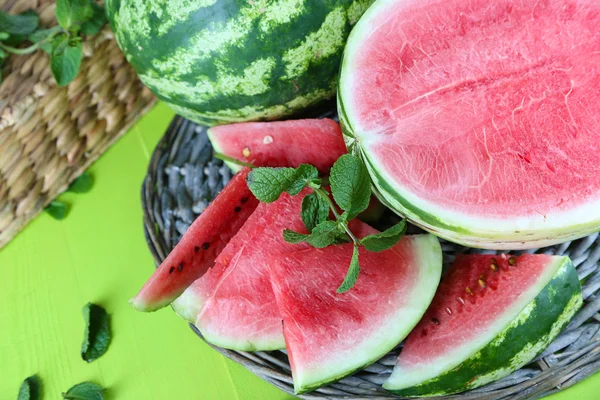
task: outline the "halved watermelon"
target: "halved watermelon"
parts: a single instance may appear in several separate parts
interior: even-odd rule
[[[237,174],[193,223],[188,229],[181,240],[156,270],[139,292],[130,302],[133,307],[141,311],[154,311],[167,305],[183,293],[186,288],[213,266],[216,257],[253,212],[258,205],[258,201],[250,191],[246,183],[246,177],[251,169],[245,168]]]
[[[359,253],[360,275],[356,285],[347,293],[339,294],[335,291],[345,277],[353,252],[353,245],[349,243],[320,249],[311,248],[281,255],[271,259],[269,270],[278,307],[284,322],[283,329],[296,393],[303,393],[343,377],[370,364],[388,352],[402,340],[419,321],[433,297],[441,275],[442,257],[441,248],[437,238],[432,235],[405,236],[393,249],[378,253],[369,252],[364,250]],[[368,233],[377,232],[371,228]]]
[[[581,288],[576,271],[568,257],[526,254],[518,257],[514,256],[475,255],[459,256],[441,284],[429,309],[419,324],[408,337],[391,376],[383,387],[401,396],[411,397],[450,394],[478,387],[507,375],[526,364],[550,344],[582,304]]]
[[[476,247],[506,249],[540,247],[583,236],[600,228],[600,43],[600,2],[593,0],[572,1],[454,0],[378,0],[364,15],[351,33],[345,50],[338,93],[338,107],[343,128],[354,140],[366,162],[381,199],[390,207],[419,225],[449,240]]]
[[[321,173],[328,173],[334,162],[347,151],[339,124],[331,119],[308,119],[268,122],[239,123],[214,127],[208,130],[208,134],[214,148],[218,152],[232,158],[258,166],[279,167],[297,167],[303,163],[313,164]],[[240,169],[238,165],[227,163],[233,169]]]

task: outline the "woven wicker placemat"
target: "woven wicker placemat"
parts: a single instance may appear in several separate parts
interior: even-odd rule
[[[2,72],[4,78],[0,86],[0,249],[54,198],[59,194],[136,121],[155,102],[155,98],[139,81],[114,40],[110,30],[107,26],[100,34],[85,40],[83,47],[84,57],[78,77],[66,87],[57,87],[50,72],[48,55],[40,51],[26,56],[11,56],[4,65]],[[56,26],[54,1],[36,0],[0,0],[0,9],[13,14],[34,8],[40,16],[41,26]]]
[[[206,134],[206,128],[176,116],[154,152],[142,189],[145,235],[157,265],[165,258],[191,223],[233,175],[220,160],[213,158],[213,152]],[[566,330],[533,362],[500,381],[463,394],[437,398],[445,400],[455,399],[470,400],[532,399],[553,393],[568,387],[600,370],[600,236],[596,233],[583,239],[529,252],[570,256],[577,269],[583,288],[584,307],[574,317]],[[367,368],[338,382],[299,397],[306,399],[398,399],[381,389],[381,384],[389,376],[402,344],[390,353]],[[287,355],[282,351],[248,353],[228,350],[213,346],[217,350],[229,358],[243,365],[252,372],[288,393],[293,394],[293,385]],[[441,240],[444,254],[444,263],[447,268],[458,252],[496,253],[492,251],[475,250]],[[383,220],[392,218],[390,212]]]

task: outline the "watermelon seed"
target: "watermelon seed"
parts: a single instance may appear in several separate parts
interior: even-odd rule
[[[211,243],[205,242],[202,245],[202,249],[207,250],[209,248],[210,244]]]
[[[508,263],[511,267],[512,266],[516,265],[517,260],[515,260],[517,259],[513,256],[509,258]]]
[[[237,213],[241,211],[241,207],[237,206],[239,207],[235,207],[234,209],[234,213],[235,212]]]
[[[486,286],[486,282],[482,279],[479,279],[478,282],[479,285],[483,288],[487,287]]]
[[[250,148],[246,147],[242,150],[242,156],[246,158],[249,158],[251,154]]]
[[[178,271],[182,271],[184,266],[184,265],[183,261],[178,267]]]
[[[169,274],[172,274],[174,272],[175,268],[176,267],[171,267],[169,270]]]
[[[473,295],[473,294],[472,290],[468,287],[466,287],[466,293],[471,294],[469,295]]]
[[[194,247],[194,252],[196,252],[196,253],[201,249],[197,246]]]
[[[460,297],[458,297],[458,301],[462,304],[464,305],[465,303],[464,299],[463,299]]]
[[[446,309],[445,309],[448,314],[451,315],[452,315],[452,313],[451,309],[447,307]]]
[[[490,266],[491,270],[495,272],[499,271],[498,270],[498,268],[496,264],[492,263]]]
[[[241,199],[241,203],[244,204],[250,199],[248,197],[244,197]]]
[[[269,144],[273,143],[273,137],[269,135],[268,135],[264,137],[263,142],[265,144]]]
[[[439,325],[440,323],[440,321],[436,318],[432,318],[431,320],[435,325]]]

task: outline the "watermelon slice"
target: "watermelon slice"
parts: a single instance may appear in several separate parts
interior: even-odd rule
[[[282,235],[283,229],[288,228],[300,232],[307,233],[300,216],[303,197],[310,189],[306,189],[300,195],[294,196],[284,194],[275,203],[260,203],[234,238],[230,241],[217,258],[215,265],[207,274],[192,284],[174,304],[176,311],[198,327],[206,340],[213,344],[226,348],[243,351],[268,350],[283,349],[285,345],[282,330],[282,319],[278,311],[271,288],[270,277],[266,269],[267,259],[276,251],[290,251],[308,246],[304,244],[293,245],[285,242]]]
[[[409,397],[451,394],[478,387],[505,376],[527,364],[554,339],[582,304],[581,289],[577,274],[569,258],[527,254],[520,256],[471,255],[459,256],[441,284],[429,309],[419,324],[410,335],[406,342],[391,376],[383,387],[399,395]]]
[[[209,137],[216,151],[229,157],[258,166],[279,167],[297,167],[303,163],[313,164],[321,173],[328,173],[334,162],[347,151],[339,124],[332,119],[308,119],[268,122],[241,123],[214,127],[208,130]],[[235,170],[240,168],[237,164],[227,163],[229,167]]]
[[[246,183],[246,177],[251,169],[245,168],[237,174],[193,223],[188,229],[181,240],[156,270],[139,292],[130,302],[133,307],[141,311],[154,311],[167,305],[183,293],[186,288],[213,266],[216,257],[253,212],[258,204],[258,200],[252,195]]]
[[[275,297],[284,322],[284,332],[296,393],[304,393],[343,377],[374,362],[388,352],[402,340],[419,321],[433,297],[440,278],[442,262],[441,246],[434,235],[405,236],[393,249],[378,253],[362,251],[359,256],[361,271],[356,285],[347,293],[339,294],[335,291],[345,277],[353,252],[352,243],[318,249],[311,248],[282,255],[271,259],[270,270]]]
[[[378,0],[365,14],[353,30],[346,45],[338,94],[338,106],[343,128],[365,159],[381,199],[390,207],[419,225],[449,240],[476,247],[506,249],[540,247],[576,238],[600,229],[600,57],[600,2],[596,0],[550,0],[546,1],[482,0]]]

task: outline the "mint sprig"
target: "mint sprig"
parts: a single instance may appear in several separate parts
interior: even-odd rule
[[[5,59],[11,54],[20,55],[30,54],[40,49],[50,55],[50,64],[52,73],[58,86],[64,86],[71,82],[76,76],[79,70],[82,59],[82,35],[93,35],[98,33],[107,22],[106,14],[103,7],[99,6],[94,0],[57,0],[55,13],[59,25],[46,29],[39,29],[39,17],[32,9],[17,15],[11,15],[0,11],[0,68]],[[31,44],[28,46],[21,46],[26,42]]]
[[[357,238],[349,228],[349,222],[362,212],[367,209],[371,196],[371,183],[367,169],[359,157],[351,154],[344,154],[336,161],[331,169],[329,180],[331,193],[325,188],[326,180],[319,178],[317,168],[308,164],[303,164],[296,168],[255,168],[249,174],[247,179],[248,187],[259,201],[267,203],[274,202],[285,192],[291,195],[297,195],[306,187],[312,188],[313,192],[305,196],[302,203],[301,217],[309,233],[305,234],[286,229],[283,233],[284,240],[294,244],[305,242],[316,248],[321,248],[342,243],[352,242],[354,247],[350,266],[346,276],[337,290],[338,294],[350,290],[355,284],[360,273],[359,250],[363,246],[367,251],[380,252],[394,246],[404,235],[406,228],[405,220],[383,232],[367,236],[361,239]]]

